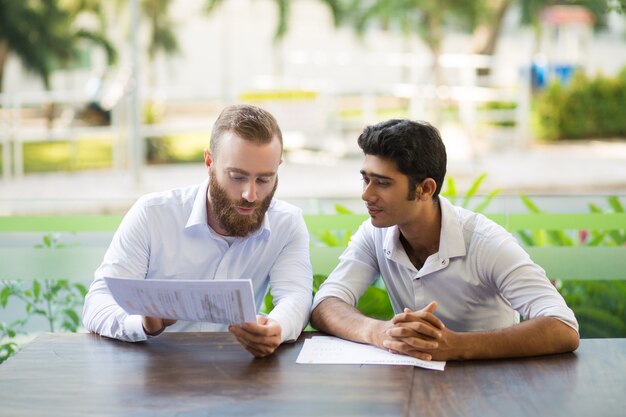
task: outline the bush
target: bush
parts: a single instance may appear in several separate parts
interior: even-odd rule
[[[612,78],[599,75],[591,80],[582,72],[575,73],[571,83],[566,86],[557,81],[549,85],[545,91],[537,96],[535,104],[535,115],[539,130],[538,136],[543,139],[549,140],[591,138],[626,137],[626,109],[623,105],[626,101],[626,67],[616,77]]]

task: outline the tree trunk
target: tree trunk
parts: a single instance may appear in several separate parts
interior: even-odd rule
[[[488,5],[493,8],[493,13],[489,21],[478,26],[474,32],[474,44],[472,53],[491,56],[495,53],[505,15],[514,0],[500,0],[492,2]],[[485,76],[490,74],[490,68],[478,68],[478,75],[483,75]]]
[[[9,52],[9,48],[8,43],[7,41],[0,41],[0,93],[2,93],[3,89],[3,80],[5,65],[7,61]]]

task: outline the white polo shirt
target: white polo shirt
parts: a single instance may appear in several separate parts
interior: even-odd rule
[[[103,278],[107,276],[143,279],[189,279],[206,280],[251,279],[257,308],[261,307],[265,295],[270,285],[275,307],[268,316],[281,324],[283,341],[296,339],[308,322],[312,295],[312,272],[309,255],[309,235],[299,208],[278,200],[273,200],[266,214],[261,228],[249,236],[233,239],[229,242],[210,228],[207,223],[206,198],[209,182],[208,178],[203,184],[145,196],[139,199],[127,213],[114,236],[85,299],[83,321],[87,329],[102,335],[128,341],[146,340],[141,316],[129,315],[114,301]],[[225,331],[227,326],[179,321],[165,331]]]
[[[326,297],[337,297],[354,306],[367,287],[380,275],[385,283],[394,311],[400,313],[407,307],[413,310],[421,309],[433,300],[439,302],[435,314],[453,331],[479,331],[505,328],[519,322],[519,316],[528,319],[544,316],[555,317],[578,331],[578,324],[573,312],[546,276],[545,271],[534,263],[512,235],[503,228],[484,216],[453,205],[445,198],[440,197],[442,220],[439,251],[428,257],[420,271],[411,263],[399,239],[399,227],[375,228],[368,219],[360,227],[341,256],[339,264],[322,285],[314,299],[313,309]]]

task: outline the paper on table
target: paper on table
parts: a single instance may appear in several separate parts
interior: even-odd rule
[[[241,324],[245,322],[256,322],[256,312],[251,280],[152,280],[120,278],[104,277],[114,300],[129,314],[136,314],[147,316],[188,321],[196,321],[227,324]]]
[[[391,353],[373,346],[361,344],[330,336],[315,336],[309,339],[306,339],[296,362],[303,364],[371,364],[394,365],[409,365],[416,366],[428,369],[443,371],[446,363],[445,361],[426,361],[404,355],[396,354]]]

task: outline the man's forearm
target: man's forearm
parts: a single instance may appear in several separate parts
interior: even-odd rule
[[[323,300],[313,311],[311,315],[311,323],[317,330],[346,339],[362,343],[372,344],[381,347],[385,335],[385,331],[391,326],[388,322],[372,319],[362,314],[359,310],[340,299],[335,297],[331,297]]]
[[[453,333],[448,340],[448,353],[443,350],[433,353],[433,359],[489,359],[534,356],[569,352],[573,351],[578,347],[579,337],[576,331],[559,320],[551,317],[541,317],[526,321],[511,327],[490,332]]]

